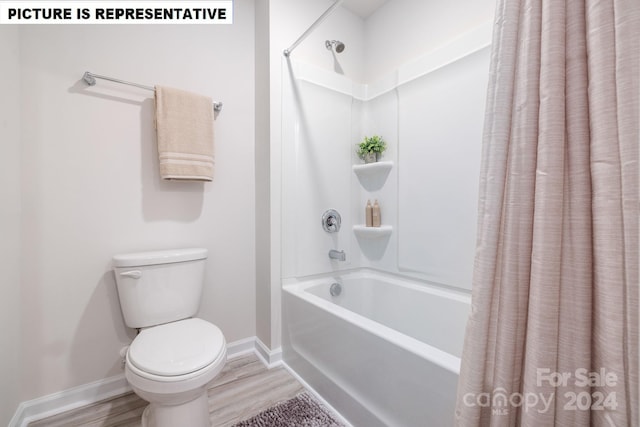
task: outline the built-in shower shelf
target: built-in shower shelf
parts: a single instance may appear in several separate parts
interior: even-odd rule
[[[384,161],[380,162],[377,162],[365,164],[353,165],[353,171],[361,178],[365,177],[383,175],[387,174],[392,169],[393,165],[393,161]]]
[[[389,236],[393,232],[393,227],[388,225],[384,225],[379,227],[368,227],[364,225],[354,225],[353,230],[356,236],[360,238],[371,239],[377,239]]]

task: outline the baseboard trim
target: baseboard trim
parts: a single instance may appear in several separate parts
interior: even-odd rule
[[[260,339],[256,337],[255,340],[255,348],[256,354],[269,370],[270,369],[282,365],[282,351],[281,347],[274,350],[270,350]]]
[[[255,352],[256,343],[255,345],[256,336],[247,338],[232,342],[227,344],[227,358],[233,358],[243,356],[250,353]]]
[[[29,423],[103,400],[130,392],[131,389],[125,378],[124,374],[120,374],[115,376],[83,385],[24,402],[20,403],[13,418],[9,421],[9,427],[27,427]]]
[[[29,423],[68,411],[131,392],[131,388],[127,382],[124,373],[111,377],[20,403],[13,417],[10,421],[8,427],[27,427]],[[282,363],[282,349],[271,350],[255,336],[227,344],[227,358],[233,358],[254,353],[268,369],[278,366]]]

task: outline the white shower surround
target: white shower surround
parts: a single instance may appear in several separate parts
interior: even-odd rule
[[[462,151],[479,165],[479,150],[466,144],[480,144],[492,24],[487,23],[444,46],[404,66],[373,85],[355,83],[343,76],[294,60],[284,60],[283,115],[283,354],[284,362],[354,425],[381,426],[452,425],[459,361],[470,300],[472,254],[475,242],[475,207],[442,212],[447,216],[464,214],[465,234],[452,229],[452,240],[431,240],[427,253],[445,245],[459,249],[459,255],[451,254],[447,262],[427,260],[425,269],[415,269],[415,259],[407,264],[400,255],[421,247],[406,241],[425,237],[404,224],[400,186],[413,177],[403,170],[401,151],[409,139],[420,144],[419,123],[410,130],[405,129],[412,84],[433,85],[435,80],[462,73],[466,86],[462,89],[453,84],[454,90],[464,91],[475,75],[481,90],[474,90],[470,102],[475,103],[473,124],[458,116],[458,125],[474,127],[469,137],[455,135],[449,143],[460,143]],[[353,172],[355,140],[363,135],[380,134],[391,144],[384,158],[395,162],[383,186],[367,189]],[[378,239],[358,238],[352,229],[362,222],[360,215],[367,198],[380,198],[383,208],[383,223],[392,229],[389,237]],[[328,235],[319,226],[319,216],[324,208],[338,208],[343,217],[343,231]],[[464,177],[474,188],[463,195],[464,203],[477,201],[477,172],[465,164]],[[325,254],[330,249],[345,249],[348,261],[341,263],[331,262]],[[345,286],[342,298],[330,298],[328,288],[336,280]],[[447,176],[436,176],[443,186]]]
[[[487,23],[467,33],[446,45],[403,66],[374,84],[360,84],[346,77],[294,59],[283,59],[284,70],[282,124],[283,156],[282,237],[283,249],[282,278],[299,277],[361,267],[368,267],[412,276],[444,286],[470,290],[475,237],[477,193],[483,118],[490,48],[491,24]],[[382,160],[389,160],[394,164],[383,185],[367,189],[353,171],[352,165],[360,162],[355,153],[355,145],[363,135],[381,134],[389,144]],[[384,224],[393,228],[390,238],[377,244],[358,238],[350,230],[364,223],[363,214],[367,199],[380,199]],[[343,232],[328,235],[318,225],[321,213],[330,208],[337,209],[343,216]],[[347,262],[336,264],[325,257],[329,249],[346,250]],[[447,85],[447,91],[430,98],[429,92]]]

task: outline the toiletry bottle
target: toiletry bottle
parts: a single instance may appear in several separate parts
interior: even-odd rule
[[[370,202],[370,200],[368,200],[365,209],[365,223],[367,227],[372,227],[373,223],[373,219],[372,206]]]
[[[380,227],[381,225],[381,218],[380,207],[377,199],[376,199],[372,208],[372,226],[375,227]]]

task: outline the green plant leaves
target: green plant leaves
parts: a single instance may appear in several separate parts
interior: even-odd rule
[[[386,147],[386,143],[381,136],[375,135],[370,137],[365,137],[361,143],[358,146],[357,155],[362,156],[371,152],[377,153],[381,153],[385,151]]]

